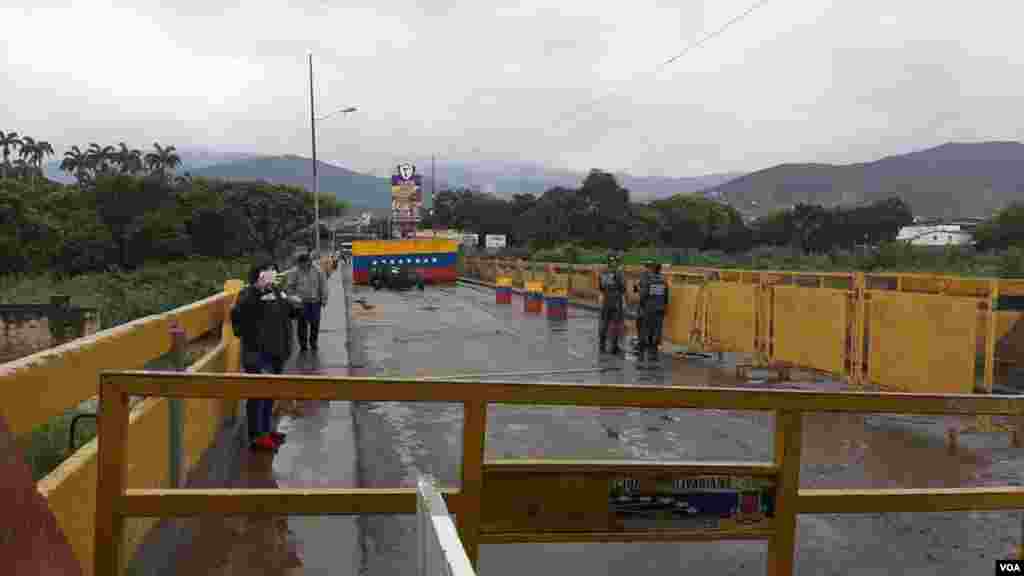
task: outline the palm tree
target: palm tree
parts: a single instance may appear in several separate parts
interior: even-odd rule
[[[18,158],[13,164],[13,173],[16,178],[27,178],[32,170],[32,166],[23,158]]]
[[[108,171],[110,162],[112,160],[115,150],[112,146],[101,146],[96,143],[91,143],[87,152],[88,164],[96,173],[104,173]]]
[[[88,154],[84,152],[75,144],[70,151],[65,152],[64,157],[60,165],[60,169],[74,175],[80,185],[84,183],[88,178],[89,162]]]
[[[22,143],[19,152],[19,157],[27,162],[23,163],[28,166],[27,173],[31,180],[33,187],[37,176],[42,174],[42,163],[45,157],[49,155],[53,155],[54,151],[51,144],[45,141],[37,141],[30,137],[22,137]]]
[[[129,149],[125,142],[120,142],[120,149],[116,154],[116,160],[119,166],[121,172],[133,175],[142,170],[143,166],[141,150],[136,149]]]
[[[51,144],[46,141],[38,141],[33,155],[33,160],[40,174],[43,174],[42,165],[47,156],[51,156],[55,153]]]
[[[176,152],[175,146],[162,147],[159,143],[154,142],[154,146],[155,152],[148,153],[145,157],[146,164],[152,173],[158,173],[162,181],[166,179],[166,172],[168,169],[173,170],[182,163],[180,156]]]
[[[22,142],[17,133],[13,132],[5,133],[0,129],[0,148],[3,152],[3,163],[0,167],[0,179],[7,177],[7,169],[10,165],[9,159],[11,150],[21,146]]]
[[[33,172],[32,168],[35,163],[35,158],[38,153],[38,145],[33,137],[24,136],[18,152],[19,160],[20,160],[19,169],[22,178],[29,179]]]

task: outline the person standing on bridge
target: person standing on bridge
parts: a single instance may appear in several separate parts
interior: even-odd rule
[[[328,295],[328,285],[324,273],[313,263],[309,254],[305,253],[298,257],[298,265],[289,279],[288,286],[288,291],[302,300],[302,312],[298,317],[297,328],[300,350],[304,352],[307,348],[318,349],[318,340],[321,315],[321,309],[327,305]]]
[[[271,264],[265,263],[251,267],[249,274],[249,286],[242,290],[235,305],[231,308],[231,320],[236,333],[241,338],[241,364],[246,373],[263,373],[267,371],[276,374],[282,373],[284,364],[292,353],[292,320],[294,303],[284,292],[274,285],[276,275]],[[273,430],[273,399],[248,399],[246,403],[247,421],[250,445],[253,449],[275,450],[284,442],[285,436]]]
[[[661,274],[661,265],[652,260],[647,260],[648,270],[641,279],[639,287],[635,287],[635,291],[639,292],[640,298],[639,312],[642,319],[642,330],[640,336],[640,345],[639,356],[642,360],[645,350],[649,360],[657,360],[661,339],[663,322],[669,301],[668,287],[664,278]]]
[[[600,289],[603,297],[600,315],[599,332],[599,353],[604,353],[606,348],[605,344],[610,331],[612,339],[612,347],[611,354],[616,355],[620,353],[619,341],[621,333],[624,309],[625,283],[623,275],[618,266],[618,258],[613,254],[609,254],[607,261],[607,270],[600,276]]]

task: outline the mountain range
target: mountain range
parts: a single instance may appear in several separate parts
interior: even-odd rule
[[[909,204],[915,215],[926,217],[987,217],[1013,201],[1021,200],[1024,192],[1024,144],[1010,140],[975,143],[950,143],[906,154],[889,156],[870,162],[841,165],[823,164],[783,164],[748,174],[702,191],[703,195],[725,201],[744,212],[755,216],[799,203],[812,203],[827,206],[858,204],[896,195]]]
[[[984,217],[1018,199],[1024,191],[1024,143],[999,141],[975,143],[948,143],[936,147],[862,163],[845,164],[785,163],[748,174],[730,173],[681,178],[643,177],[620,173],[616,174],[621,185],[630,190],[633,201],[645,202],[683,193],[697,193],[729,203],[748,216],[756,216],[804,202],[829,206],[858,204],[895,196],[903,198],[917,215],[929,217]],[[424,179],[424,205],[431,206],[431,189],[472,188],[506,197],[519,193],[541,194],[554,186],[578,187],[586,174],[525,163],[438,161],[431,170],[430,159],[415,162]],[[272,156],[214,151],[200,148],[178,150],[184,163],[177,171],[199,176],[241,180],[257,179],[312,188],[311,160],[297,155]],[[318,162],[321,189],[349,202],[355,210],[386,214],[390,205],[390,188],[388,179],[352,171],[326,162]],[[47,177],[67,183],[71,178],[59,171],[56,159],[46,164]],[[431,179],[431,172],[437,177],[436,185]]]

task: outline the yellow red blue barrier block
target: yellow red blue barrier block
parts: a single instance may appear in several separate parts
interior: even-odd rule
[[[512,284],[512,279],[509,277],[498,277],[496,284],[496,304],[511,304]]]
[[[524,312],[529,313],[534,313],[538,314],[542,312],[544,301],[544,295],[543,282],[535,281],[528,281],[525,286],[526,292],[526,296],[524,299]]]
[[[544,296],[547,313],[547,318],[552,319],[563,320],[567,318],[568,302],[568,294],[567,289],[551,287],[546,292]]]

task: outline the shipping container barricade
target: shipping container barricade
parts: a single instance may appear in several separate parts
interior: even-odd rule
[[[804,414],[813,412],[891,414],[1024,416],[1024,397],[870,392],[825,392],[697,387],[481,382],[298,375],[269,375],[125,371],[103,373],[100,381],[98,481],[94,525],[95,575],[122,575],[127,518],[235,516],[418,514],[421,522],[438,519],[430,545],[460,556],[441,506],[422,500],[430,491],[407,488],[166,489],[126,485],[129,403],[130,396],[231,400],[252,397],[316,401],[417,402],[456,402],[463,405],[461,487],[437,490],[457,519],[458,535],[468,559],[476,565],[480,544],[759,540],[767,541],[768,574],[783,576],[794,573],[797,514],[850,514],[1010,510],[1024,508],[1024,486],[991,486],[971,488],[869,489],[799,489]],[[771,462],[625,461],[593,460],[484,460],[489,405],[766,411],[774,413],[774,453]]]

